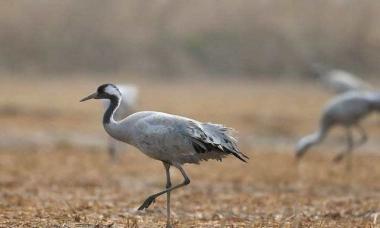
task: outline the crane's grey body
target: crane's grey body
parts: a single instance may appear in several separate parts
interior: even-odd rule
[[[331,128],[335,126],[342,126],[346,128],[347,140],[347,149],[334,158],[335,161],[340,161],[346,154],[350,154],[354,147],[356,147],[366,142],[367,136],[363,128],[358,124],[362,119],[372,112],[376,111],[380,111],[380,93],[376,92],[365,92],[354,91],[345,93],[334,98],[329,102],[323,111],[320,123],[320,127],[318,131],[301,139],[297,144],[296,149],[296,155],[300,158],[307,152],[310,147],[321,142],[325,137]],[[355,146],[352,136],[352,131],[353,127],[357,129],[361,135],[361,138]]]
[[[349,126],[356,124],[361,119],[372,111],[374,111],[376,107],[376,102],[379,102],[378,97],[374,95],[380,95],[375,93],[367,92],[354,92],[354,91],[342,95],[335,98],[331,100],[325,108],[323,112],[323,118],[322,122],[330,124],[339,124]]]
[[[208,123],[202,123],[198,121],[175,115],[159,112],[147,111],[135,113],[122,120],[118,121],[114,119],[115,111],[119,108],[122,97],[121,93],[115,85],[110,84],[106,84],[99,87],[95,93],[81,100],[82,101],[93,99],[106,99],[110,100],[109,106],[106,110],[103,117],[103,124],[105,129],[109,135],[118,140],[134,146],[151,158],[162,161],[165,168],[167,179],[166,189],[153,195],[149,196],[139,208],[141,210],[148,208],[155,200],[158,196],[167,193],[167,227],[171,227],[170,222],[170,192],[175,189],[182,187],[189,184],[190,180],[181,165],[189,162],[197,164],[203,160],[213,159],[220,160],[224,157],[230,154],[245,162],[249,158],[238,150],[235,139],[230,134],[229,129],[220,125]],[[180,184],[172,186],[170,178],[170,166],[178,168],[185,180]]]
[[[115,120],[121,120],[125,118],[136,110],[136,107],[138,95],[138,89],[136,86],[127,84],[118,84],[117,87],[121,93],[121,99],[120,104],[116,111],[115,112],[114,116]],[[119,142],[111,137],[109,137],[107,146],[108,152],[112,160],[115,161],[117,157],[118,145]],[[102,100],[103,102],[104,109],[108,108],[110,104],[110,100]]]
[[[331,70],[326,74],[322,76],[322,82],[331,90],[338,94],[347,92],[352,91],[362,91],[370,89],[370,86],[362,80],[357,77],[354,75],[346,71],[335,69],[337,70]]]
[[[325,87],[337,94],[339,94],[351,91],[365,91],[371,89],[371,86],[367,83],[355,75],[351,73],[344,70],[338,69],[329,69],[325,66],[320,64],[312,64],[311,69],[313,75],[318,78]]]
[[[228,133],[227,128],[220,125],[211,124],[207,123],[203,123],[183,117],[159,112],[151,112],[148,111],[135,113],[118,123],[114,122],[104,124],[105,130],[113,137],[119,140],[130,144],[138,148],[145,154],[152,158],[174,164],[180,165],[186,163],[198,163],[202,160],[215,159],[220,160],[230,153],[237,153],[235,141]],[[206,151],[208,146],[214,146],[219,149],[205,153],[199,152],[202,148]]]

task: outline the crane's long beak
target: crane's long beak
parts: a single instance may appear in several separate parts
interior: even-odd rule
[[[97,94],[98,96],[97,92],[94,93],[80,100],[80,102],[82,102],[88,100],[97,98]]]

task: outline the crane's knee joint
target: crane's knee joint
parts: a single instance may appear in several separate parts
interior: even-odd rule
[[[186,185],[190,184],[190,179],[186,178],[183,183],[185,184],[183,185]]]
[[[172,186],[171,182],[170,182],[166,184],[166,187],[167,189],[171,187]]]

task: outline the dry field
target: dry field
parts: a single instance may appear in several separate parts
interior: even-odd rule
[[[342,149],[342,132],[338,130],[322,145],[315,148],[298,166],[293,159],[293,146],[299,137],[316,129],[320,107],[331,96],[315,85],[278,82],[236,82],[229,81],[220,84],[184,82],[175,82],[168,84],[157,82],[140,82],[141,97],[139,110],[157,110],[184,115],[204,121],[220,122],[238,129],[241,149],[251,157],[249,163],[245,164],[231,157],[221,162],[212,161],[185,167],[192,181],[190,185],[172,193],[172,208],[175,227],[380,227],[380,156],[378,152],[380,133],[380,121],[375,115],[364,122],[364,126],[370,130],[370,141],[355,153],[353,171],[347,174],[344,164],[335,165],[331,161],[335,153]],[[101,105],[95,102],[79,103],[79,99],[93,91],[101,81],[70,79],[59,81],[34,80],[20,81],[5,79],[0,86],[0,121],[2,128],[0,136],[0,227],[163,227],[165,223],[165,197],[159,198],[151,208],[143,213],[135,210],[148,195],[162,189],[165,181],[164,170],[160,162],[153,161],[129,146],[117,162],[112,163],[105,152],[106,137],[101,125]],[[179,173],[174,172],[174,182],[181,181]]]

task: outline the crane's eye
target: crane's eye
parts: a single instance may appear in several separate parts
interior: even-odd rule
[[[98,94],[104,94],[105,93],[105,89],[104,86],[102,86],[98,88],[97,91]]]

